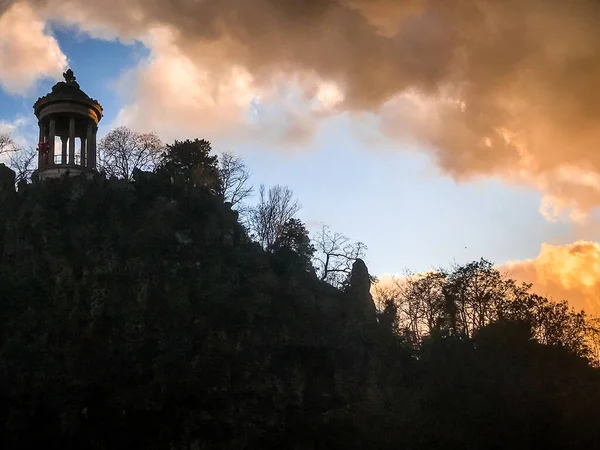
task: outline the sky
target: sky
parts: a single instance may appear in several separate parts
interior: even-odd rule
[[[216,151],[229,150],[241,155],[252,173],[253,185],[288,185],[303,206],[298,216],[314,231],[321,223],[369,246],[366,261],[373,275],[398,274],[484,258],[499,264],[517,279],[533,283],[536,289],[594,313],[600,312],[600,251],[597,207],[600,203],[600,91],[596,87],[600,74],[600,32],[595,25],[600,13],[597,2],[441,0],[291,0],[283,3],[266,0],[102,0],[0,0],[0,132],[10,132],[22,145],[35,145],[37,133],[32,104],[47,92],[67,68],[72,68],[83,90],[103,104],[105,115],[100,125],[100,136],[121,124],[140,132],[155,131],[163,140],[209,138]]]

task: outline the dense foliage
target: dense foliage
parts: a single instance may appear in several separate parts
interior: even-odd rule
[[[527,292],[483,261],[410,281],[383,299],[378,312],[369,291],[371,279],[361,259],[355,261],[349,276],[338,289],[316,275],[310,261],[315,250],[301,221],[288,219],[267,248],[252,241],[222,193],[217,167],[204,140],[172,144],[153,173],[134,171],[130,180],[67,178],[14,186],[14,174],[0,165],[0,447],[8,449],[50,448],[75,449],[270,449],[437,449],[591,448],[599,439],[600,372],[589,364],[584,332],[585,317]]]

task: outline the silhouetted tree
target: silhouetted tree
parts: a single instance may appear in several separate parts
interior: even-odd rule
[[[144,134],[135,132],[126,127],[120,127],[109,132],[98,144],[98,158],[97,163],[98,169],[105,172],[109,177],[113,176],[122,179],[129,180],[134,170],[138,169],[145,171],[153,170],[159,160],[160,156],[164,149],[164,145],[155,133],[148,133]]]
[[[546,345],[566,348],[572,353],[584,357],[593,357],[592,348],[595,330],[594,322],[590,323],[584,311],[576,311],[568,305],[567,301],[554,302],[528,291],[532,287],[528,284],[526,293],[515,298],[511,301],[505,302],[502,306],[501,317],[515,320],[519,320],[529,324],[538,342]]]
[[[299,211],[300,207],[298,203],[294,198],[293,193],[288,187],[277,185],[266,190],[265,186],[261,185],[259,191],[259,199],[258,203],[249,213],[249,226],[258,243],[265,249],[269,249],[274,245],[277,238],[281,234],[283,226],[290,220],[294,218],[295,214]]]
[[[571,353],[586,357],[592,356],[590,348],[593,330],[584,312],[571,309],[566,302],[552,302],[545,298],[530,292],[531,285],[519,284],[501,274],[489,261],[482,260],[462,265],[457,265],[448,271],[442,269],[422,274],[410,274],[402,278],[396,278],[386,285],[377,285],[374,290],[381,314],[387,308],[389,314],[394,308],[397,313],[396,328],[413,346],[419,347],[425,336],[437,334],[465,339],[472,338],[476,332],[491,323],[504,320],[517,321],[528,324],[535,339],[542,344],[567,348]]]
[[[222,187],[221,183],[217,156],[211,154],[212,150],[210,142],[204,140],[194,139],[196,140],[175,141],[174,144],[167,145],[165,153],[161,157],[160,161],[156,169],[157,173],[168,175],[175,183],[180,183],[193,187],[202,187],[207,189],[216,194],[222,194]]]
[[[596,367],[600,367],[600,317],[590,317],[587,323],[586,341],[589,351],[591,363]]]
[[[7,154],[15,150],[15,145],[14,141],[10,135],[11,134],[5,133],[0,133],[0,156]]]
[[[300,268],[306,271],[312,271],[313,269],[311,262],[313,254],[315,250],[310,240],[309,234],[304,224],[298,219],[292,218],[285,222],[280,228],[274,242],[269,250],[275,252],[292,255],[295,261],[292,265],[296,268]]]
[[[241,207],[243,202],[251,196],[253,190],[252,186],[248,185],[250,174],[241,157],[229,152],[222,152],[219,156],[218,161],[222,192],[225,200],[238,210]]]
[[[30,179],[36,167],[37,151],[32,148],[18,148],[9,154],[9,158],[8,162],[9,166],[16,174],[16,183],[24,182]]]
[[[320,279],[336,287],[340,287],[351,273],[353,263],[358,259],[365,257],[367,246],[361,242],[352,242],[348,237],[341,233],[331,231],[328,226],[322,225],[321,229],[317,232],[313,239],[315,250],[314,264]]]
[[[482,328],[489,323],[498,318],[499,309],[513,284],[508,283],[494,267],[492,263],[484,259],[461,266],[455,266],[444,279],[443,294],[444,300],[443,309],[445,316],[445,325],[448,331],[459,336],[472,337],[475,331]]]

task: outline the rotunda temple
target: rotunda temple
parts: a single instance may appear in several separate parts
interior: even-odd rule
[[[100,104],[81,90],[73,71],[70,69],[63,74],[64,81],[59,82],[52,88],[52,92],[38,99],[34,105],[34,112],[39,122],[38,167],[36,173],[39,179],[54,178],[64,175],[75,176],[94,173],[96,166],[96,140],[98,125],[103,115],[103,110]]]

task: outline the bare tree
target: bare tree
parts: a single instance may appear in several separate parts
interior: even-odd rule
[[[16,183],[29,179],[35,169],[35,163],[37,156],[37,151],[33,148],[25,148],[17,146],[17,145],[10,135],[6,133],[0,133],[0,157],[3,157],[3,161],[15,172],[16,178]]]
[[[389,305],[393,305],[396,314],[395,323],[396,331],[403,335],[411,345],[417,347],[423,337],[439,327],[444,316],[444,288],[447,276],[446,272],[440,270],[417,274],[409,272],[400,277],[394,277],[385,283],[375,283],[374,288],[374,298],[381,313]]]
[[[242,203],[252,194],[253,187],[248,185],[250,174],[241,157],[229,152],[222,152],[219,157],[219,173],[221,181],[221,188],[226,202],[231,203],[232,207],[240,207]]]
[[[9,134],[5,133],[0,133],[0,156],[13,152],[15,149],[15,144],[12,138]]]
[[[17,184],[22,181],[26,181],[30,179],[35,169],[35,162],[37,157],[37,153],[36,149],[29,147],[31,148],[22,148],[16,149],[9,154],[9,167],[16,173],[16,182]]]
[[[99,143],[98,148],[98,168],[103,171],[109,176],[115,176],[122,179],[130,179],[135,169],[144,170],[152,170],[157,163],[164,149],[164,145],[157,135],[153,133],[145,134],[137,133],[126,127],[120,127],[108,133]]]
[[[278,185],[272,187],[267,190],[264,185],[261,185],[259,191],[259,202],[249,213],[248,221],[250,230],[260,244],[265,249],[272,247],[286,222],[293,218],[300,208],[300,206],[293,196],[293,192],[287,187]]]
[[[321,280],[325,281],[336,287],[341,286],[351,272],[353,263],[360,258],[364,258],[367,248],[365,244],[361,242],[352,242],[348,237],[341,233],[336,232],[332,232],[328,226],[323,225],[313,240],[316,251],[314,258],[314,263],[317,273]]]

